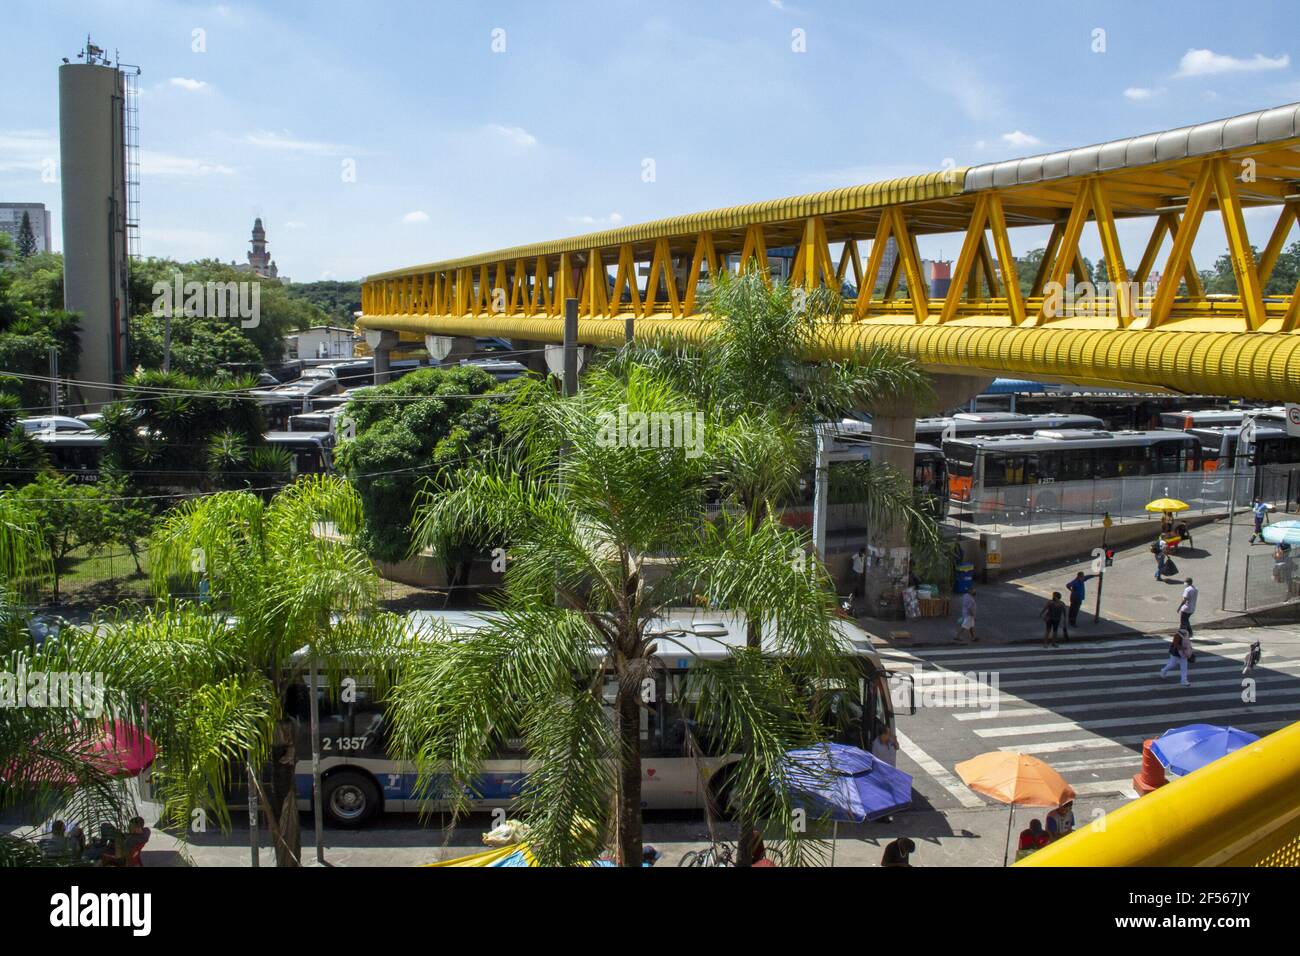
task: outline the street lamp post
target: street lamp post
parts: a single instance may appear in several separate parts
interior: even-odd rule
[[[1100,620],[1100,611],[1105,570],[1108,554],[1106,541],[1108,529],[1112,526],[1113,522],[1111,517],[1107,511],[1103,517],[1103,531],[1100,558],[1097,569],[1098,573],[1097,592],[1094,611],[1094,625]]]

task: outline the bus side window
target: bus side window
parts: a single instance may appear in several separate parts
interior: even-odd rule
[[[1011,462],[1002,454],[995,452],[987,452],[984,456],[984,470],[983,483],[985,487],[998,487],[1014,483],[1018,483],[1018,479],[1013,477],[1011,473]]]
[[[1039,455],[1035,454],[1027,454],[1024,459],[1022,468],[1023,472],[1023,482],[1027,484],[1033,484],[1038,483],[1040,479],[1039,462]]]

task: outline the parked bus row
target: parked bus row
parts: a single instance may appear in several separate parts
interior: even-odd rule
[[[952,416],[917,419],[912,483],[945,516],[950,502],[967,509],[994,511],[1032,506],[1036,511],[1093,511],[1096,489],[1081,486],[1103,480],[1192,473],[1206,476],[1203,485],[1183,483],[1185,493],[1226,501],[1228,479],[1235,473],[1240,479],[1238,492],[1248,499],[1255,490],[1256,465],[1300,464],[1300,438],[1286,434],[1283,408],[1255,410],[1254,442],[1246,451],[1238,448],[1244,412],[1223,410],[1172,412],[1165,415],[1166,428],[1146,431],[1104,431],[1099,419],[1083,415],[1035,416],[1010,413],[960,413]],[[283,422],[265,435],[267,443],[291,453],[291,475],[331,472],[339,412],[354,390],[313,403],[311,409],[284,416]],[[96,481],[106,439],[89,429],[89,422],[59,415],[24,420],[23,424],[45,448],[51,467],[80,481]],[[871,423],[848,419],[836,425],[831,452],[832,466],[871,459]],[[786,510],[788,522],[810,523],[815,484],[811,466]],[[1039,488],[1032,497],[1010,489],[1055,484],[1056,490]]]

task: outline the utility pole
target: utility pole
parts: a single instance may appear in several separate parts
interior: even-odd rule
[[[567,298],[564,305],[563,378],[563,392],[566,397],[575,396],[578,389],[578,300],[574,298]]]
[[[1227,545],[1225,555],[1223,583],[1221,601],[1221,610],[1227,610],[1226,602],[1231,564],[1231,557],[1234,521],[1236,505],[1237,484],[1241,454],[1248,443],[1253,442],[1255,435],[1254,419],[1247,417],[1237,432],[1237,441],[1231,457],[1232,477],[1228,508]]]
[[[246,763],[246,769],[248,789],[248,804],[250,836],[251,867],[260,867],[260,826],[258,796],[256,784],[256,771],[253,764],[251,751],[249,751]]]
[[[317,659],[313,649],[309,674],[310,686],[309,691],[312,750],[313,804],[315,852],[318,865],[325,865],[323,829],[322,785],[321,774],[321,749],[319,711],[319,692]]]
[[[814,476],[814,492],[813,533],[815,554],[823,562],[826,558],[827,509],[828,503],[828,480],[830,460],[831,425],[827,423],[815,424],[816,452]]]
[[[1109,513],[1105,511],[1103,519],[1103,530],[1100,561],[1098,571],[1097,592],[1094,611],[1094,625],[1100,620],[1100,611],[1105,569],[1108,562],[1108,554],[1106,542],[1107,532],[1113,522]]]
[[[48,350],[49,374],[49,394],[51,415],[58,416],[60,407],[59,402],[58,380],[59,372],[57,348],[51,346]]]

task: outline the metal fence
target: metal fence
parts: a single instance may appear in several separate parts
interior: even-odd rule
[[[1077,481],[1052,482],[987,489],[983,497],[970,502],[950,501],[950,518],[956,521],[973,523],[986,530],[1009,528],[1023,531],[1041,528],[1045,530],[1092,526],[1100,523],[1107,513],[1115,523],[1152,518],[1144,506],[1154,499],[1169,497],[1185,501],[1191,509],[1180,513],[1184,516],[1226,512],[1232,491],[1232,477],[1197,472]],[[1237,480],[1236,499],[1239,506],[1249,504],[1254,492],[1252,475],[1240,475]]]
[[[1252,611],[1300,600],[1300,558],[1290,552],[1277,558],[1271,548],[1268,553],[1248,553],[1245,557],[1246,570],[1243,596],[1244,604],[1243,611]]]
[[[1290,464],[1266,464],[1260,469],[1259,484],[1259,492],[1262,499],[1278,506],[1285,511],[1300,510],[1300,462]]]

